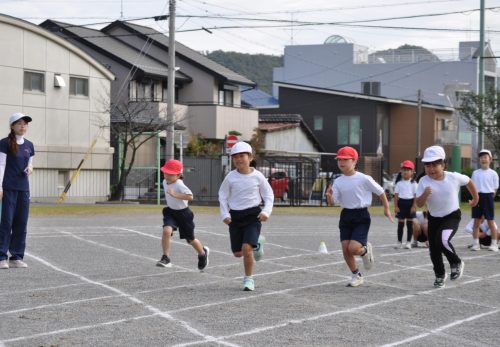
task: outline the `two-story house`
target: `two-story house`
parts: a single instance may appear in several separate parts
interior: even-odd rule
[[[32,201],[57,201],[91,144],[95,142],[91,152],[83,163],[78,178],[72,184],[65,197],[65,201],[78,202],[93,202],[107,199],[109,194],[113,149],[109,144],[109,134],[110,114],[102,108],[102,104],[107,102],[114,75],[105,67],[84,51],[42,28],[20,19],[0,14],[0,122],[3,126],[5,137],[8,133],[8,117],[15,112],[21,112],[32,117],[27,136],[35,144],[34,171],[30,179]]]

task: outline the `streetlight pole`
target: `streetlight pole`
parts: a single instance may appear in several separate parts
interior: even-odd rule
[[[174,115],[175,93],[175,10],[176,4],[175,0],[169,0],[169,36],[168,59],[168,68],[167,91],[167,112],[166,119],[167,123],[166,150],[166,160],[174,159],[174,122],[175,124]]]

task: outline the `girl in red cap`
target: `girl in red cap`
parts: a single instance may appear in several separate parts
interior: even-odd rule
[[[405,223],[407,227],[407,239],[404,248],[408,249],[412,249],[411,241],[413,233],[413,224],[416,217],[416,203],[415,198],[416,190],[418,185],[414,179],[414,172],[415,168],[413,162],[409,160],[405,160],[401,165],[401,169],[400,174],[396,180],[394,202],[394,208],[396,216],[398,219],[398,223],[397,232],[398,242],[395,248],[403,248],[402,242]]]
[[[170,257],[169,257],[171,238],[175,230],[179,229],[179,233],[180,239],[184,239],[195,249],[198,254],[198,269],[203,270],[208,264],[209,248],[203,246],[201,242],[195,238],[194,231],[195,226],[193,213],[188,206],[188,201],[193,200],[193,195],[190,189],[184,183],[182,179],[182,174],[183,164],[177,160],[168,160],[161,169],[164,174],[163,186],[167,205],[163,210],[163,228],[162,243],[163,255],[161,259],[157,262],[157,266],[167,267],[171,267]]]
[[[372,198],[372,194],[376,194],[380,199],[384,207],[384,215],[392,221],[393,221],[388,201],[383,188],[370,176],[357,171],[355,167],[358,159],[358,153],[354,148],[347,146],[338,150],[336,157],[338,166],[343,175],[334,180],[333,187],[329,187],[326,194],[331,201],[340,203],[342,209],[339,222],[340,236],[343,254],[346,263],[352,273],[351,279],[347,286],[355,287],[361,285],[364,281],[362,276],[357,267],[355,256],[361,256],[365,269],[368,270],[372,268],[374,261],[371,243],[367,241],[371,218],[367,208],[371,205]]]

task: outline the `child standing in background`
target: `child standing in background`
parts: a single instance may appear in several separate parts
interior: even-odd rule
[[[465,185],[473,197],[469,202],[470,206],[475,206],[479,199],[474,182],[468,176],[454,172],[445,171],[445,150],[439,146],[430,146],[424,152],[423,162],[426,175],[419,180],[416,196],[416,201],[418,208],[427,205],[428,215],[428,226],[429,250],[435,276],[434,288],[441,288],[445,286],[446,274],[442,256],[444,254],[449,262],[451,270],[450,280],[457,280],[463,275],[464,263],[456,253],[451,241],[457,230],[461,219],[458,196],[461,186]]]
[[[398,219],[398,223],[397,232],[398,242],[395,248],[399,249],[403,247],[402,241],[403,237],[405,223],[406,221],[407,233],[407,239],[404,248],[408,249],[412,249],[411,241],[413,233],[413,219],[416,218],[416,208],[415,195],[417,187],[417,184],[414,179],[414,172],[415,168],[413,162],[409,160],[405,160],[401,165],[400,180],[396,179],[394,202],[394,208],[396,216]]]
[[[261,235],[261,222],[267,221],[272,211],[274,196],[272,189],[267,180],[261,172],[249,165],[253,158],[251,146],[244,142],[237,142],[231,149],[231,155],[233,163],[236,169],[231,171],[224,179],[219,190],[220,214],[224,223],[228,225],[232,252],[235,257],[243,257],[244,271],[244,276],[242,288],[245,291],[253,291],[255,287],[253,276],[253,260],[259,261],[263,254],[263,244],[265,240]],[[259,207],[263,199],[264,208]]]
[[[498,252],[498,231],[494,219],[494,197],[499,185],[499,178],[497,172],[490,168],[490,164],[492,159],[491,152],[486,149],[482,149],[479,153],[480,168],[474,171],[472,175],[472,179],[477,187],[479,197],[479,201],[478,205],[472,208],[472,218],[474,219],[473,232],[473,244],[471,248],[472,251],[476,251],[480,250],[479,239],[479,228],[483,218],[486,220],[491,231],[491,243],[488,249],[491,251]]]
[[[170,249],[171,239],[175,230],[179,229],[179,233],[180,239],[184,239],[195,249],[198,254],[198,268],[201,272],[208,264],[209,248],[203,246],[199,240],[195,238],[194,232],[195,226],[193,213],[188,206],[188,201],[192,201],[193,197],[191,190],[183,183],[182,176],[183,164],[177,160],[168,160],[161,169],[164,174],[163,186],[167,205],[163,210],[163,226],[162,245],[163,255],[161,259],[157,262],[157,266],[167,267],[171,267],[170,254]]]
[[[348,286],[352,287],[356,287],[363,284],[364,280],[356,264],[355,256],[361,256],[365,269],[368,270],[372,268],[374,261],[372,246],[368,239],[368,235],[371,219],[368,209],[372,201],[372,194],[378,195],[384,207],[384,215],[393,222],[388,201],[383,188],[370,176],[357,171],[355,167],[358,159],[358,153],[354,148],[347,146],[339,149],[336,156],[338,166],[343,175],[335,179],[333,183],[333,187],[329,187],[326,194],[329,201],[338,202],[342,208],[339,224],[340,233],[340,237],[344,259],[352,274]]]

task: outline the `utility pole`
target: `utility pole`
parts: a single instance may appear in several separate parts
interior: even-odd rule
[[[480,0],[480,22],[479,55],[479,65],[478,88],[478,94],[482,97],[484,94],[484,41],[485,19],[485,0]],[[484,146],[484,139],[482,131],[478,131],[478,147],[477,151],[481,150]],[[483,102],[481,102],[479,106],[480,107],[479,112],[480,122],[482,121],[483,115]]]
[[[166,118],[167,122],[166,151],[166,155],[165,160],[174,159],[174,125],[175,121],[174,118],[175,90],[175,7],[176,5],[175,0],[169,0],[169,36],[168,59],[168,68],[167,91],[167,113]]]
[[[417,105],[417,123],[416,144],[416,168],[417,174],[419,174],[421,154],[421,119],[422,103],[422,99],[421,90],[419,89],[417,93],[418,104]]]

